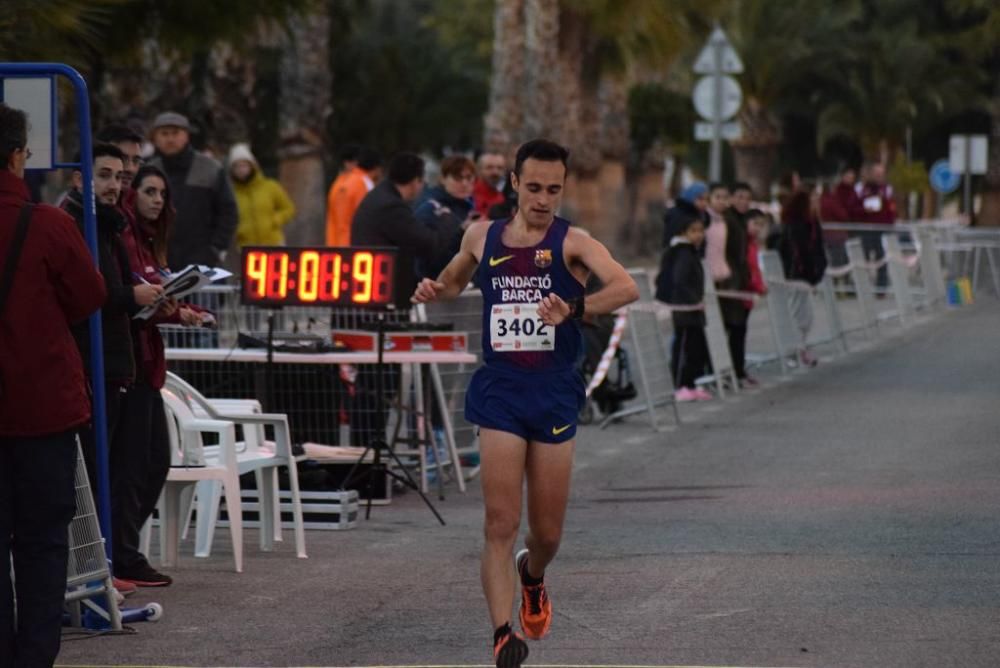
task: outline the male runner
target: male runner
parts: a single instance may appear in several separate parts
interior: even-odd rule
[[[585,313],[606,314],[639,298],[635,282],[604,246],[557,215],[565,182],[568,150],[540,138],[519,147],[511,180],[518,197],[518,210],[512,219],[475,223],[467,229],[459,251],[436,280],[424,279],[417,287],[411,301],[418,303],[454,298],[467,286],[477,268],[484,301],[483,346],[485,364],[472,379],[466,397],[465,418],[480,427],[481,471],[485,508],[485,544],[481,559],[481,578],[494,630],[494,654],[497,668],[518,668],[529,653],[524,638],[510,627],[516,572],[523,587],[519,618],[525,637],[540,640],[549,630],[553,610],[542,579],[559,546],[569,491],[577,417],[585,396],[584,382],[576,367],[582,352],[582,337],[576,321]],[[527,481],[528,547],[517,554],[513,570],[510,561],[519,530],[524,482]],[[601,280],[605,288],[584,297],[584,288],[591,271]]]

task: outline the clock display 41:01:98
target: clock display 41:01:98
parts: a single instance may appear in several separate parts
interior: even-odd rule
[[[244,255],[244,298],[250,302],[297,303],[383,304],[389,302],[393,254],[366,250],[286,249],[247,249]]]

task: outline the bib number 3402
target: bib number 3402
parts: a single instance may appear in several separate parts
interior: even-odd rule
[[[547,351],[554,350],[555,344],[554,328],[544,323],[537,313],[537,304],[498,304],[491,307],[490,326],[490,340],[493,350],[497,352]]]

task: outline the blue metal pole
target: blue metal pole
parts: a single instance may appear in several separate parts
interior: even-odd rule
[[[95,201],[93,187],[93,167],[89,94],[86,82],[78,71],[64,64],[56,63],[0,63],[0,77],[5,75],[22,76],[44,76],[61,75],[66,77],[73,86],[78,114],[78,126],[80,137],[80,165],[59,165],[79,167],[82,175],[83,189],[84,228],[86,240],[93,257],[95,265],[99,268]],[[99,518],[107,556],[110,562],[112,556],[111,515],[108,451],[103,343],[101,315],[99,310],[91,316],[89,321],[92,389],[93,393],[92,418],[96,451],[98,488],[97,493]],[[57,148],[53,142],[53,152]]]

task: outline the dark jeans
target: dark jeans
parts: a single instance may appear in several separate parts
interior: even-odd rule
[[[707,342],[703,326],[675,326],[672,345],[671,368],[676,388],[695,388],[695,380],[704,373],[708,357]]]
[[[170,467],[170,447],[162,399],[159,391],[140,379],[122,396],[120,420],[110,450],[113,552],[114,570],[116,574],[126,573],[148,563],[139,550],[139,535],[142,527],[155,508]]]
[[[77,458],[75,431],[40,437],[0,437],[0,668],[50,668],[56,659],[60,646],[69,550],[69,527],[76,510],[75,477]],[[16,585],[9,576],[12,558]],[[15,626],[15,588],[17,605],[17,621]]]
[[[732,360],[734,370],[737,378],[742,379],[746,378],[745,365],[746,344],[747,330],[747,319],[742,324],[724,323],[728,338],[728,345]]]
[[[884,257],[885,253],[881,238],[883,233],[879,232],[866,231],[861,234],[862,245],[867,260],[872,262],[872,255],[874,255],[874,260],[879,261]],[[876,288],[886,288],[888,284],[888,267],[884,265],[877,270]]]

